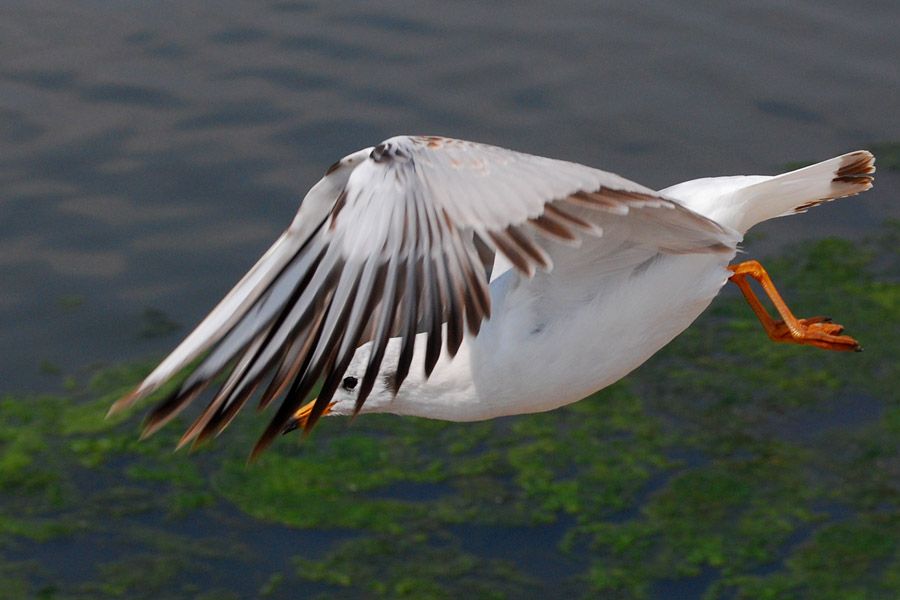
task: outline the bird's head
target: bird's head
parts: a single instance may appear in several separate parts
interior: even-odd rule
[[[336,388],[331,399],[320,416],[330,415],[349,416],[365,412],[383,412],[386,407],[395,397],[394,381],[395,375],[393,370],[385,367],[394,363],[389,357],[382,365],[382,369],[375,377],[367,391],[364,380],[372,343],[368,343],[357,350],[342,378]],[[307,403],[296,411],[292,419],[281,432],[286,433],[298,429],[308,429],[307,425],[312,416],[316,400]],[[357,409],[360,393],[365,394],[364,403]],[[393,349],[390,343],[387,355],[394,354]]]

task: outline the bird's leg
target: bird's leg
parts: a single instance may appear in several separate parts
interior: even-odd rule
[[[845,351],[849,350],[860,351],[859,343],[851,337],[841,334],[843,327],[833,323],[826,317],[817,317],[806,319],[798,319],[793,315],[780,295],[775,288],[768,274],[757,261],[748,261],[727,267],[734,273],[729,279],[737,285],[773,341],[813,345],[824,349]],[[747,276],[757,281],[770,299],[783,320],[775,321],[768,313],[749,285]]]

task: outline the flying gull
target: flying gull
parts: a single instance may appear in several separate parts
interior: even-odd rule
[[[794,318],[759,262],[730,263],[744,234],[755,224],[870,189],[875,158],[861,150],[778,176],[741,176],[698,179],[655,191],[608,172],[569,162],[530,155],[488,145],[440,137],[398,136],[344,157],[308,192],[288,229],[189,336],[130,394],[113,404],[112,414],[148,396],[177,376],[185,377],[146,417],[145,436],[161,428],[212,384],[219,389],[178,444],[197,443],[223,430],[254,394],[262,409],[279,397],[281,402],[252,452],[254,458],[281,433],[300,427],[308,431],[321,416],[382,412],[458,421],[471,421],[550,410],[579,400],[625,376],[692,324],[728,280],[737,283],[772,340],[812,345],[831,350],[859,350],[859,344],[826,318]],[[755,279],[771,300],[781,319],[771,317],[747,283]],[[306,402],[319,383],[318,398]]]

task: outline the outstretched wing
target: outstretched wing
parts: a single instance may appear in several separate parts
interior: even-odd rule
[[[259,402],[262,408],[287,390],[279,408],[254,449],[254,455],[266,447],[285,426],[319,380],[325,380],[306,426],[311,427],[329,404],[357,348],[370,339],[374,345],[358,391],[357,411],[370,393],[391,337],[403,338],[395,382],[398,389],[410,369],[417,330],[427,331],[425,370],[430,375],[444,346],[453,357],[467,331],[476,336],[483,319],[490,317],[490,296],[479,244],[503,255],[523,277],[554,267],[545,246],[559,242],[578,245],[583,236],[602,236],[601,216],[639,214],[658,223],[660,250],[675,252],[716,251],[734,245],[736,234],[656,193],[616,175],[569,162],[533,156],[491,146],[443,138],[399,136],[344,158],[309,192],[291,226],[201,324],[134,392],[113,405],[113,412],[147,396],[200,357],[199,365],[148,417],[145,433],[152,433],[181,411],[220,374],[229,374],[210,403],[181,441],[203,440],[225,427],[262,383],[268,382]]]

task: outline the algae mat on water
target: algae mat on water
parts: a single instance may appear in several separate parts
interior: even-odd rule
[[[567,597],[742,599],[777,598],[844,599],[900,597],[900,398],[896,332],[900,317],[900,224],[862,245],[829,239],[783,252],[786,258],[766,264],[798,315],[834,314],[863,343],[865,353],[848,355],[770,343],[739,295],[726,292],[695,325],[631,377],[585,401],[551,413],[472,424],[456,424],[370,415],[353,422],[326,419],[307,440],[287,436],[254,465],[246,466],[246,452],[264,422],[241,418],[219,439],[191,454],[170,452],[181,430],[177,424],[140,443],[136,438],[136,417],[103,420],[107,406],[145,373],[152,363],[105,369],[83,384],[68,378],[66,395],[0,399],[0,595],[4,598],[528,598]]]

